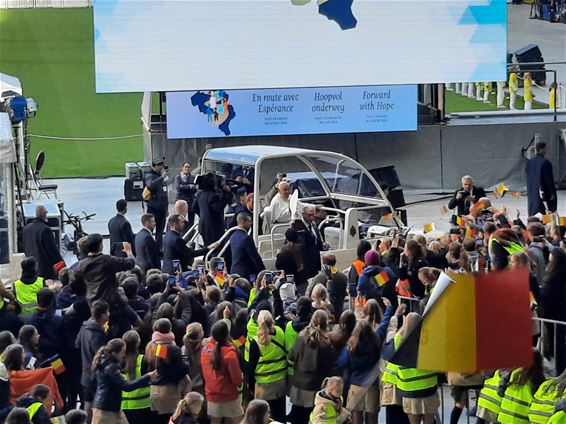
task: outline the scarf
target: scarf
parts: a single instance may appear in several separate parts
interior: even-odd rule
[[[159,331],[154,331],[152,335],[152,339],[150,340],[154,343],[161,344],[167,344],[176,345],[175,342],[175,337],[173,333],[166,333],[166,334],[158,332]]]

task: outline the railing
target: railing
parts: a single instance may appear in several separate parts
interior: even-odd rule
[[[34,8],[75,8],[92,7],[93,3],[93,0],[0,0],[0,9]]]

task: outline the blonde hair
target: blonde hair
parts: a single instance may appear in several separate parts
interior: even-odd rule
[[[405,318],[402,326],[398,333],[402,336],[402,340],[406,340],[408,336],[417,326],[420,323],[421,317],[418,313],[414,312],[410,312]]]
[[[318,301],[325,301],[328,297],[328,292],[325,286],[324,285],[319,283],[320,284],[316,284],[312,291],[311,297],[312,295],[313,300]]]
[[[175,412],[171,418],[174,420],[184,415],[189,414],[194,416],[198,416],[201,411],[202,405],[204,401],[204,397],[199,393],[195,392],[191,392],[186,394],[184,398],[180,400],[176,408]]]
[[[268,345],[270,343],[273,330],[274,330],[274,321],[272,315],[269,311],[265,310],[261,310],[258,315],[257,323],[258,325],[257,341],[259,345],[264,346]]]

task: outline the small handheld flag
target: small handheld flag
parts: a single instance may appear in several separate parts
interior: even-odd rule
[[[427,233],[431,232],[435,230],[435,224],[433,223],[426,223],[428,224],[424,224],[423,232],[426,234]]]
[[[222,272],[217,272],[215,275],[215,282],[221,287],[223,287],[225,282],[224,275],[224,273]]]
[[[162,344],[158,344],[157,346],[156,353],[155,353],[157,357],[164,359],[168,357],[167,356],[168,350],[167,345]]]
[[[504,183],[497,185],[493,193],[496,197],[500,197],[502,198],[507,193],[509,189]]]
[[[465,234],[465,238],[476,238],[477,234],[477,230],[474,228],[466,227]]]
[[[562,227],[565,227],[566,225],[566,217],[562,216],[563,217],[559,217],[558,221],[558,225]]]
[[[553,214],[546,214],[542,216],[542,223],[545,225],[551,223],[553,219]]]
[[[66,371],[66,369],[64,365],[62,360],[59,358],[57,358],[51,365],[55,374],[58,375],[59,375]]]
[[[516,199],[519,199],[521,196],[521,192],[519,191],[513,191],[515,192],[510,192],[511,196]]]

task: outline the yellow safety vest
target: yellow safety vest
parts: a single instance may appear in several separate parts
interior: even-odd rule
[[[552,88],[549,93],[549,109],[554,109],[556,105],[556,89]]]
[[[16,294],[16,298],[22,309],[22,314],[30,314],[34,313],[37,309],[38,305],[37,300],[37,294],[41,289],[44,285],[44,281],[42,277],[37,277],[35,281],[31,284],[27,284],[21,281],[22,280],[17,280],[14,284]]]
[[[256,367],[255,374],[255,379],[257,383],[264,384],[280,381],[285,379],[287,374],[287,355],[285,349],[285,343],[284,334],[280,327],[275,327],[276,333],[272,337],[270,343],[266,346],[260,346],[256,335],[255,339],[260,351],[260,358]]]
[[[558,411],[553,415],[552,416],[548,422],[548,424],[562,424],[566,423],[566,412],[562,411]]]
[[[528,415],[530,406],[533,400],[533,396],[531,390],[532,385],[529,383],[525,385],[519,385],[514,382],[517,376],[522,370],[521,368],[514,370],[511,375],[510,383],[505,391],[504,397],[501,402],[501,408],[498,417],[498,422],[504,424],[529,424],[529,419]]]
[[[150,398],[150,386],[148,385],[129,392],[123,391],[122,395],[121,410],[133,410],[148,409],[151,407]],[[135,379],[141,378],[141,367],[144,356],[140,354],[137,357],[136,362],[135,375]]]
[[[298,338],[298,334],[295,330],[292,325],[292,321],[289,321],[286,325],[285,329],[284,338],[284,342],[286,352],[289,353],[296,342],[297,338]],[[287,372],[289,376],[294,375],[294,363],[291,359],[287,358],[288,366]]]
[[[516,73],[515,72],[511,72],[509,76],[509,79],[508,84],[510,92],[517,92],[518,88],[518,77]]]
[[[30,420],[32,420],[35,415],[38,411],[43,405],[43,403],[39,402],[35,402],[26,408],[29,413],[30,417]]]
[[[389,361],[386,366],[383,373],[382,378],[382,382],[390,383],[396,386],[398,385],[398,381],[399,377],[398,373],[399,371],[399,366],[390,361]],[[395,351],[397,351],[402,342],[402,337],[400,333],[396,333],[394,337],[394,345]]]
[[[249,352],[251,340],[257,335],[258,330],[258,326],[252,316],[248,321],[247,326],[247,338],[245,343],[244,356],[244,360],[249,363]]]
[[[325,415],[322,422],[325,424],[336,424],[337,422],[338,414],[334,405],[328,402],[329,403],[325,403]],[[315,423],[315,418],[314,411],[310,413],[310,418],[309,422],[310,424]]]
[[[550,379],[543,382],[535,394],[529,410],[528,416],[530,423],[546,424],[553,414],[555,403],[559,400],[557,394],[556,390],[549,390],[549,386],[553,383],[554,379]]]
[[[502,397],[498,393],[498,388],[502,377],[501,370],[496,370],[493,377],[486,379],[480,393],[478,401],[478,406],[483,408],[496,414],[499,414],[501,405]]]

